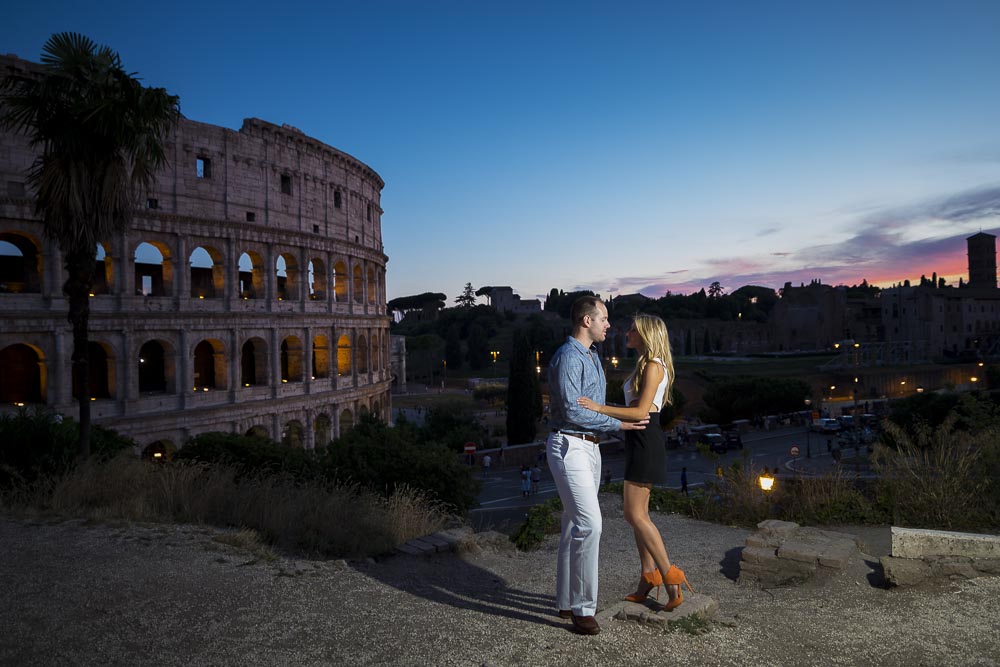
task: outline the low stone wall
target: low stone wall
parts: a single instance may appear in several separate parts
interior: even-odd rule
[[[892,554],[880,559],[886,580],[892,586],[911,586],[926,582],[970,579],[975,577],[1000,575],[1000,536],[892,527]]]
[[[748,537],[741,555],[739,579],[741,583],[749,581],[766,586],[777,586],[802,583],[816,576],[824,576],[845,568],[851,559],[860,553],[857,539],[854,535],[799,526],[795,523],[777,520],[767,520],[758,524],[758,532]]]

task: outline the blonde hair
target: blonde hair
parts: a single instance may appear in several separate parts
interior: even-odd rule
[[[672,405],[671,391],[674,380],[674,371],[668,331],[663,320],[656,316],[642,313],[638,313],[634,318],[634,325],[642,340],[645,349],[639,356],[631,382],[633,393],[637,396],[640,390],[640,385],[646,365],[658,357],[663,363],[666,370],[667,380],[661,405]]]

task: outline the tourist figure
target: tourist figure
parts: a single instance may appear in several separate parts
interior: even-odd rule
[[[541,479],[541,474],[542,472],[540,466],[536,463],[531,469],[531,494],[534,495],[538,493],[539,486]]]
[[[491,466],[492,460],[491,456],[489,454],[485,454],[482,459],[483,475],[484,477],[488,476],[489,471]]]
[[[587,396],[596,404],[605,401],[606,381],[600,358],[592,345],[604,341],[610,325],[606,308],[598,297],[586,296],[576,300],[571,308],[572,333],[552,357],[549,367],[551,431],[547,440],[547,461],[563,507],[557,565],[556,600],[560,617],[572,619],[574,630],[582,634],[598,634],[600,628],[594,617],[597,609],[599,544],[602,528],[598,491],[602,466],[598,433],[645,428],[646,418],[629,423],[582,408],[576,400]]]
[[[671,403],[670,394],[674,373],[667,329],[661,318],[647,314],[637,314],[626,336],[626,346],[639,354],[634,372],[625,381],[623,389],[628,407],[615,407],[602,405],[587,397],[577,399],[580,405],[597,413],[623,420],[633,420],[648,417],[648,427],[640,431],[630,431],[625,434],[625,465],[623,493],[625,519],[633,529],[641,563],[640,581],[635,592],[624,597],[628,601],[643,602],[652,590],[666,584],[668,596],[666,610],[672,610],[683,602],[681,583],[688,584],[683,571],[670,563],[661,534],[649,517],[649,499],[652,486],[666,484],[666,452],[659,423],[659,411],[663,405]]]
[[[530,470],[527,465],[522,465],[520,472],[521,486],[522,497],[527,498],[531,491],[531,485]]]

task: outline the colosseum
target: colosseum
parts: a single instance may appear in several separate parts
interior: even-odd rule
[[[123,237],[105,239],[95,248],[98,272],[91,298],[89,384],[94,422],[133,437],[148,455],[180,447],[190,437],[209,430],[265,435],[291,446],[318,449],[347,430],[359,415],[369,411],[386,418],[390,410],[389,336],[385,300],[385,256],[381,238],[380,176],[366,164],[289,126],[247,118],[239,131],[183,119],[166,141],[169,161]],[[65,273],[59,248],[44,236],[25,174],[37,155],[22,135],[0,133],[0,234],[0,411],[37,404],[71,416],[77,413],[71,370],[72,334],[61,289]],[[13,56],[2,56],[0,72],[37,67]]]

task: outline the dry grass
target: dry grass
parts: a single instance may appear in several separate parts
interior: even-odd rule
[[[404,487],[387,500],[355,485],[303,483],[281,475],[242,476],[230,467],[202,464],[152,464],[125,454],[105,463],[87,462],[60,479],[8,494],[3,505],[30,509],[45,509],[64,516],[81,516],[96,520],[118,520],[206,524],[252,530],[267,542],[287,549],[346,557],[358,557],[388,552],[394,545],[441,529],[447,518],[441,507],[419,492]]]
[[[949,529],[978,529],[990,526],[990,480],[983,468],[984,455],[997,445],[996,433],[989,429],[975,434],[956,429],[956,417],[952,414],[936,429],[921,423],[915,426],[912,435],[892,423],[886,425],[887,434],[894,447],[878,444],[872,460],[881,477],[881,495],[893,512],[893,522],[899,525]]]

